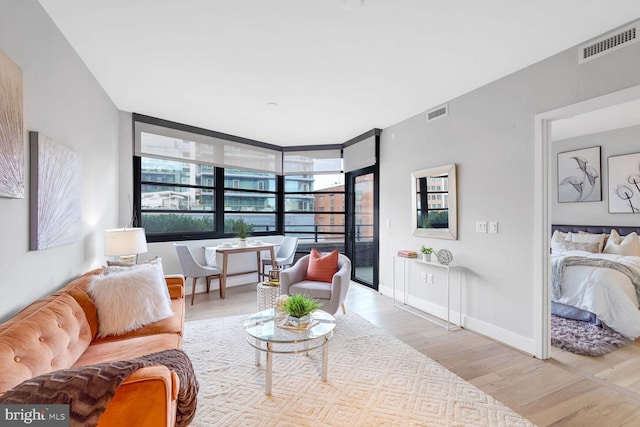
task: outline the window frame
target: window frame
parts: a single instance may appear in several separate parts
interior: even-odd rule
[[[200,163],[183,159],[172,159],[186,163],[193,163],[213,167],[213,185],[206,185],[201,182],[197,187],[214,193],[214,202],[210,211],[196,211],[200,213],[211,213],[215,219],[213,232],[180,232],[147,234],[147,242],[166,242],[186,240],[202,240],[234,237],[232,233],[224,233],[225,216],[246,213],[242,211],[227,211],[225,207],[225,192],[230,190],[235,192],[239,191],[274,194],[275,200],[275,208],[273,212],[265,212],[265,215],[275,215],[275,229],[267,231],[255,231],[251,234],[257,236],[280,235],[286,234],[295,235],[305,240],[307,236],[314,236],[314,242],[321,235],[342,235],[344,248],[346,248],[347,226],[346,197],[345,186],[342,191],[310,190],[309,184],[294,192],[287,191],[285,184],[285,172],[275,173],[275,191],[255,190],[243,190],[239,188],[225,188],[225,168],[204,162]],[[169,136],[173,130],[231,141],[237,144],[246,144],[277,151],[284,153],[288,151],[327,150],[342,150],[343,144],[291,147],[282,147],[236,136],[133,113],[132,118],[132,129],[134,142],[138,140],[142,131],[136,129],[136,124],[145,124],[168,130],[166,135],[158,130],[157,135]],[[169,209],[165,210],[146,210],[141,208],[141,198],[142,186],[146,184],[191,187],[193,184],[151,182],[142,180],[142,157],[158,158],[152,155],[146,156],[134,152],[133,160],[133,203],[132,222],[134,226],[141,226],[142,216],[146,212],[161,213],[185,213],[194,211]],[[285,202],[288,196],[297,195],[328,196],[340,193],[343,201],[341,207],[333,207],[334,210],[312,211],[307,210],[285,211]],[[313,214],[316,231],[295,231],[287,232],[285,224],[287,215]],[[344,231],[317,231],[318,227],[327,227],[327,222],[339,222]],[[323,224],[316,223],[315,215],[325,215],[330,219]],[[311,176],[323,173],[304,172],[302,174]],[[228,169],[244,169],[237,166],[229,165]],[[265,173],[264,171],[245,169],[258,173]],[[333,220],[342,215],[340,222]],[[346,176],[345,172],[341,170],[341,175]]]

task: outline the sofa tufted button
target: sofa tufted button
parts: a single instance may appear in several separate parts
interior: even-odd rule
[[[42,342],[46,341],[45,340],[44,337],[39,337],[39,341]]]
[[[14,361],[19,363],[21,360],[19,356],[15,356],[14,359]]]
[[[56,325],[60,328],[62,328],[62,325],[59,323]]]

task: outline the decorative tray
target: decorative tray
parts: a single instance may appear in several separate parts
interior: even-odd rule
[[[296,332],[301,332],[306,331],[319,324],[319,321],[315,320],[312,321],[304,326],[300,327],[287,324],[287,319],[284,319],[284,320],[276,324],[279,328]]]
[[[266,286],[279,286],[280,284],[280,282],[278,281],[265,281],[261,283]]]

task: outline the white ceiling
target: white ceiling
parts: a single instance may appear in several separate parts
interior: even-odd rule
[[[347,9],[340,0],[39,0],[119,109],[144,114],[284,146],[341,143],[375,127],[382,129],[640,17],[639,0],[422,0],[366,0],[362,7]],[[280,106],[267,106],[274,101]]]

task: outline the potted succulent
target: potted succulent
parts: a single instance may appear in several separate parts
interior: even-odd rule
[[[426,262],[430,262],[431,260],[431,254],[435,251],[430,247],[425,247],[423,244],[420,249],[420,251],[422,255],[422,260]]]
[[[246,240],[253,230],[253,225],[247,222],[242,218],[237,220],[233,223],[232,230],[235,234],[239,241],[239,246],[246,246]]]
[[[282,310],[288,314],[286,325],[296,327],[303,327],[309,324],[311,319],[310,313],[322,306],[318,301],[308,296],[300,294],[292,294],[286,300],[282,305]]]

